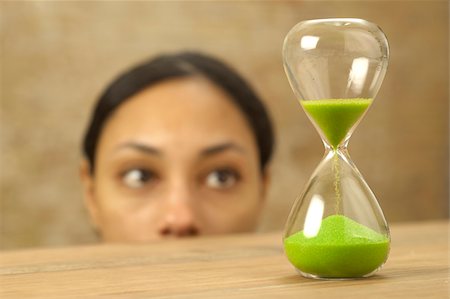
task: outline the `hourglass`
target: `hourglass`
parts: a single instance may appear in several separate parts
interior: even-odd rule
[[[352,133],[372,103],[380,87],[387,68],[389,53],[387,40],[384,34],[377,25],[361,19],[322,19],[305,21],[294,26],[286,36],[283,47],[283,57],[285,70],[291,86],[301,105],[319,133],[325,146],[325,155],[313,173],[304,191],[294,204],[287,221],[283,239],[285,252],[288,259],[303,276],[312,278],[339,279],[366,277],[376,272],[386,262],[390,246],[389,228],[375,196],[352,161],[346,148]]]

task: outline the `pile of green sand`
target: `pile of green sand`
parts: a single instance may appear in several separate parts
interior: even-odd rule
[[[306,237],[302,231],[295,233],[284,240],[284,244],[285,252],[290,262],[302,272],[312,274],[324,278],[342,278],[361,277],[372,272],[378,268],[386,261],[389,251],[389,239],[383,235],[342,215],[332,215],[322,220],[321,226],[317,236],[310,238]]]
[[[305,110],[320,128],[331,146],[336,150],[349,131],[371,104],[372,99],[358,98],[352,99],[332,99],[310,100],[302,100],[301,103]]]

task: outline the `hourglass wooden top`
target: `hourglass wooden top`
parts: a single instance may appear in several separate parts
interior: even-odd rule
[[[329,145],[335,150],[345,138],[349,132],[362,116],[372,102],[372,99],[356,98],[354,99],[337,99],[307,100],[302,100],[301,103],[305,110],[321,131],[327,140]]]

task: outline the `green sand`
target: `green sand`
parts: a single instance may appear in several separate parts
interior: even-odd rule
[[[320,128],[330,144],[335,150],[345,137],[349,131],[367,109],[371,103],[373,99],[355,98],[353,99],[328,99],[301,101],[302,106]]]
[[[361,277],[372,272],[381,266],[387,258],[389,251],[389,239],[383,235],[342,215],[333,215],[322,220],[321,226],[317,235],[311,238],[307,238],[302,231],[295,233],[284,240],[284,244],[285,252],[290,262],[297,268],[303,272],[315,275],[324,278],[348,278]]]

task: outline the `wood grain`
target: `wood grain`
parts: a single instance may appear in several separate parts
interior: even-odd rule
[[[143,245],[130,245],[118,244],[1,252],[0,257],[0,298],[207,298],[418,298],[449,298],[449,258],[448,235],[449,222],[438,221],[392,225],[392,247],[389,259],[384,268],[371,278],[339,281],[305,279],[297,274],[283,255],[280,233],[207,237],[192,239],[167,241]]]

